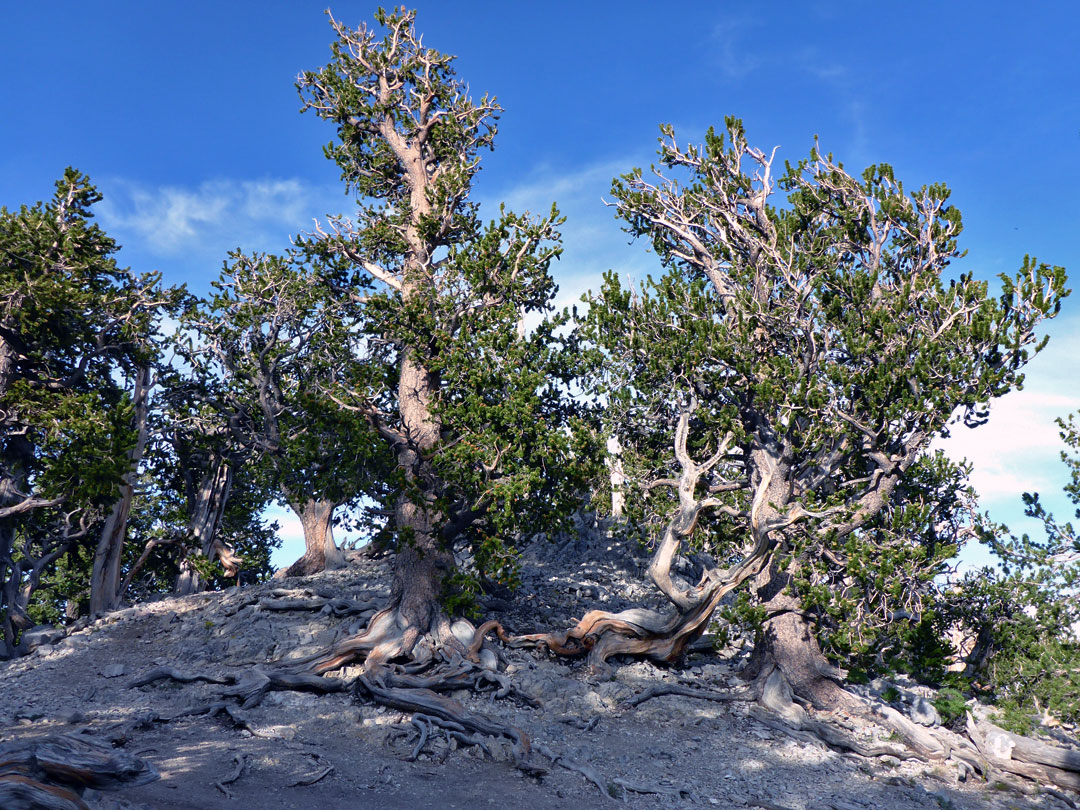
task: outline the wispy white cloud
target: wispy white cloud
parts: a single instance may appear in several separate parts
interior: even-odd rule
[[[1052,338],[1045,351],[1032,360],[1026,370],[1025,387],[991,403],[988,424],[973,430],[957,426],[949,438],[936,443],[953,459],[967,458],[974,465],[970,481],[994,519],[1005,521],[1016,530],[1038,530],[1025,523],[1021,498],[1022,492],[1039,492],[1050,508],[1063,516],[1071,516],[1071,507],[1061,493],[1067,474],[1059,458],[1063,446],[1055,420],[1080,409],[1080,360],[1075,349],[1080,343],[1080,317],[1052,323]]]
[[[169,186],[152,187],[120,179],[105,184],[105,198],[98,210],[105,227],[127,245],[136,246],[152,256],[173,257],[194,252],[201,256],[212,252],[222,258],[227,251],[239,246],[256,249],[278,249],[287,242],[289,235],[311,226],[313,218],[324,216],[332,207],[342,208],[340,190],[313,186],[297,179],[271,179],[256,180],[221,179],[204,182],[195,187]]]
[[[637,278],[656,271],[658,264],[642,241],[630,245],[630,237],[622,231],[612,208],[604,203],[611,200],[610,192],[612,179],[649,160],[647,154],[580,167],[565,168],[543,165],[530,170],[522,182],[496,191],[493,196],[512,210],[546,213],[554,201],[567,220],[561,228],[564,252],[552,270],[560,289],[554,303],[557,309],[578,305],[583,294],[590,290],[599,290],[605,272],[611,270]],[[497,201],[494,206],[485,205],[484,212],[497,210]]]
[[[712,39],[714,47],[713,59],[720,72],[730,79],[741,79],[753,72],[762,64],[762,52],[746,41],[754,28],[760,26],[760,21],[752,19],[727,17],[712,28]]]

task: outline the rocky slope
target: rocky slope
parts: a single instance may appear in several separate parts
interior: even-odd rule
[[[1066,806],[1060,798],[993,791],[955,766],[881,757],[868,759],[794,737],[756,718],[751,703],[665,695],[632,706],[632,700],[654,686],[677,685],[736,693],[744,687],[736,677],[742,650],[696,651],[680,668],[662,669],[639,661],[618,664],[609,680],[591,679],[581,666],[536,652],[495,648],[498,669],[510,677],[520,696],[496,699],[494,694],[456,694],[469,709],[516,725],[530,736],[544,774],[532,775],[514,767],[508,744],[488,738],[485,749],[468,746],[399,712],[363,702],[348,693],[271,692],[255,709],[213,707],[224,687],[203,681],[182,684],[166,677],[138,686],[132,684],[161,666],[189,674],[241,677],[257,666],[315,651],[362,626],[386,595],[387,561],[358,561],[345,571],[233,591],[157,601],[115,612],[19,659],[0,664],[0,742],[76,731],[147,759],[162,778],[118,793],[87,792],[89,807],[168,810],[235,807],[242,802],[253,808],[466,808],[518,806],[540,808],[626,804],[630,807],[712,806],[802,809],[1046,807]],[[571,546],[541,548],[527,558],[521,591],[487,599],[486,610],[515,632],[561,626],[590,608],[622,609],[653,598],[640,579],[641,560],[617,546]],[[881,728],[859,727],[850,731],[871,741],[888,736]]]

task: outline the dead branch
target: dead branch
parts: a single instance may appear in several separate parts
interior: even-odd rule
[[[626,701],[626,705],[630,707],[636,707],[647,701],[660,696],[674,695],[717,702],[752,701],[757,697],[750,692],[728,693],[690,687],[678,684],[659,684],[648,689],[644,692]]]
[[[223,676],[216,676],[204,673],[186,673],[172,667],[163,666],[154,668],[145,674],[128,683],[126,688],[130,689],[140,687],[164,679],[170,679],[182,683],[190,683],[198,681],[215,684],[231,684],[236,682],[236,677],[231,675]]]

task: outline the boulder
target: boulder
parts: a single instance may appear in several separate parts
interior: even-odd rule
[[[38,625],[27,630],[22,634],[21,643],[26,646],[27,650],[31,651],[41,646],[54,644],[62,639],[65,635],[65,630],[49,625]]]

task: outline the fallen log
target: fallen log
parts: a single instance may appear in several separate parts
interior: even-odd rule
[[[969,711],[966,726],[968,735],[981,755],[992,768],[1011,774],[1024,777],[1044,785],[1076,791],[1080,791],[1080,773],[1074,770],[1058,767],[1038,761],[1047,759],[1074,766],[1078,752],[1068,749],[1058,749],[1035,740],[1021,737],[985,721],[977,721]]]
[[[85,789],[112,790],[145,784],[160,778],[155,769],[145,761],[86,736],[70,734],[8,743],[0,746],[0,806],[7,810],[87,810],[80,796]]]

